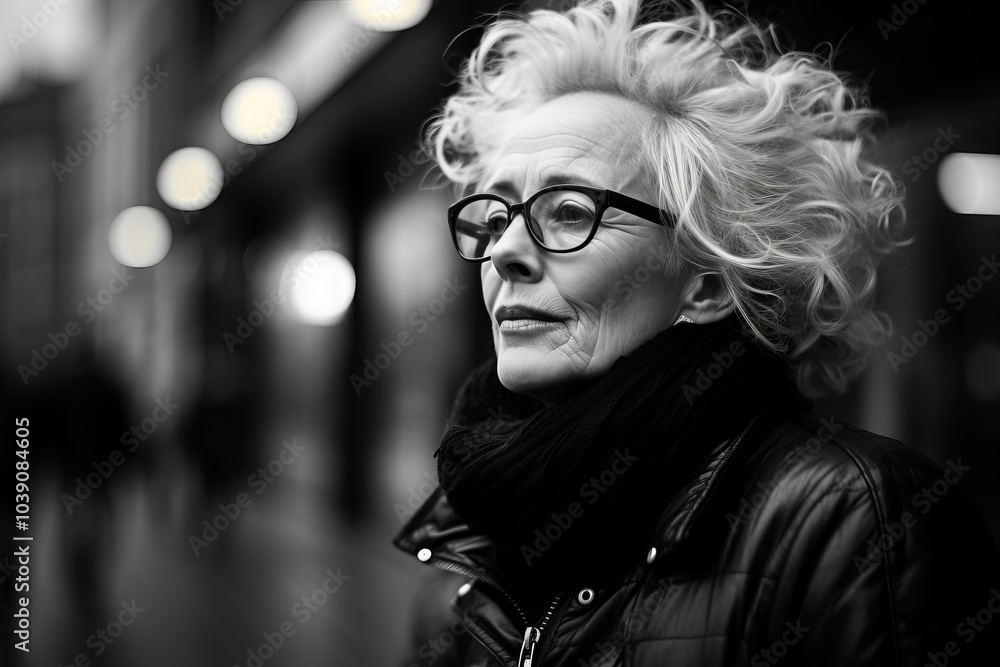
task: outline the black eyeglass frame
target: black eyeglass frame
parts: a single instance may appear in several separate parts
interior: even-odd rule
[[[527,229],[536,245],[545,251],[560,254],[575,252],[588,245],[595,236],[603,217],[604,212],[609,208],[615,208],[648,221],[674,228],[676,219],[674,215],[657,207],[616,191],[580,185],[558,184],[542,188],[522,203],[514,204],[503,197],[492,193],[476,193],[463,198],[450,206],[448,210],[449,223],[452,240],[459,254],[464,260],[474,263],[481,263],[491,259],[491,254],[481,258],[471,258],[464,255],[460,247],[456,232],[459,211],[467,205],[479,200],[493,200],[504,204],[508,210],[507,222],[500,236],[511,226],[515,214],[520,213],[524,216]],[[567,249],[550,249],[539,239],[530,222],[530,207],[540,196],[554,191],[573,191],[589,196],[595,205],[595,213],[593,225],[586,239],[575,247]]]

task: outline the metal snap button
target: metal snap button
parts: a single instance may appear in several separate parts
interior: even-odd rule
[[[657,554],[657,550],[655,547],[651,547],[648,552],[647,557],[647,563],[651,564],[655,559]]]
[[[583,605],[589,605],[595,598],[595,593],[593,589],[589,588],[585,588],[580,591],[577,598],[578,602]]]
[[[431,559],[432,554],[430,549],[424,548],[419,550],[417,554],[417,558],[422,562],[426,562]]]

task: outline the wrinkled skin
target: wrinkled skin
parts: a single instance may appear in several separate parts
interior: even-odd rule
[[[482,264],[481,273],[484,301],[491,318],[500,380],[508,389],[552,403],[559,403],[608,370],[614,362],[674,323],[683,310],[679,297],[683,284],[662,270],[667,241],[664,227],[616,209],[607,209],[596,236],[584,249],[568,254],[549,253],[534,243],[520,214],[493,248],[491,260]],[[514,202],[522,202],[544,186],[561,182],[611,189],[655,205],[656,199],[642,184],[636,163],[627,153],[629,125],[619,120],[627,113],[642,119],[652,112],[634,102],[608,94],[581,92],[559,97],[535,109],[510,128],[496,159],[480,190],[498,194]],[[536,320],[510,321],[499,327],[495,315],[498,306],[529,306],[559,319],[545,324]]]

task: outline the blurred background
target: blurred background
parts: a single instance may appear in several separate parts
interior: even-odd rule
[[[29,419],[31,563],[31,654],[26,657],[4,640],[3,664],[58,665],[251,665],[264,637],[291,620],[297,632],[264,661],[269,665],[393,665],[404,659],[408,621],[424,566],[391,546],[391,538],[436,482],[434,452],[453,391],[492,348],[476,270],[456,258],[443,215],[452,197],[417,146],[422,124],[453,89],[454,74],[491,12],[567,4],[445,0],[353,1],[227,0],[7,0],[0,9],[4,43],[0,48],[0,353],[6,443],[15,437],[14,417]],[[939,463],[958,458],[971,469],[960,483],[1000,535],[996,414],[1000,401],[1000,280],[989,281],[1000,234],[1000,102],[992,20],[956,3],[752,1],[738,8],[775,22],[794,48],[835,54],[834,67],[866,82],[872,104],[887,111],[889,124],[879,157],[903,179],[915,243],[885,268],[880,299],[895,323],[894,356],[871,368],[848,395],[816,402],[816,412],[903,440]],[[6,619],[15,610],[16,548],[11,527],[0,548],[0,583]],[[13,479],[16,446],[6,445],[4,478]],[[6,526],[15,526],[10,494],[1,508]]]

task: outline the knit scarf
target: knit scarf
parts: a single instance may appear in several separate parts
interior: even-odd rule
[[[440,482],[452,507],[468,524],[493,538],[495,565],[512,588],[553,590],[595,577],[644,554],[660,514],[679,484],[727,440],[739,433],[762,408],[789,392],[788,365],[741,333],[735,317],[707,325],[684,323],[673,325],[616,362],[606,374],[563,403],[551,406],[504,389],[497,376],[495,357],[473,371],[458,394],[436,456]]]

